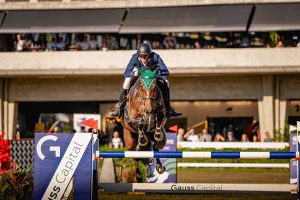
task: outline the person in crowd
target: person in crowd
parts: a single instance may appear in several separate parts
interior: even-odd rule
[[[111,147],[109,148],[113,148],[115,149],[119,148],[123,148],[123,144],[122,140],[119,136],[119,132],[118,131],[114,131],[113,133],[113,137],[109,146]]]
[[[23,37],[23,36],[20,35],[22,34],[17,34],[16,36],[16,40],[14,45],[15,51],[19,52],[24,51],[25,47],[25,41]]]
[[[199,142],[199,138],[197,134],[196,134],[194,129],[190,129],[189,131],[184,134],[184,139],[188,140],[186,141],[195,142]]]
[[[196,40],[194,44],[195,49],[201,49],[201,45],[199,41],[200,40]]]
[[[162,81],[158,81],[158,85],[162,93],[163,98],[166,109],[166,117],[169,118],[176,117],[182,115],[182,113],[178,113],[171,107],[170,102],[170,98],[169,83],[166,77],[169,75],[169,71],[167,67],[164,63],[160,56],[156,53],[152,51],[150,44],[146,43],[141,43],[137,49],[137,53],[133,54],[133,55],[124,73],[125,79],[120,93],[119,102],[108,115],[108,118],[114,118],[112,117],[122,116],[126,102],[126,96],[129,89],[130,85],[131,78],[137,75],[137,67],[144,69],[147,67],[151,67],[154,63],[159,68],[158,72],[158,76],[162,79]]]
[[[184,141],[184,137],[185,131],[183,128],[179,128],[177,132],[177,142],[181,142]]]
[[[249,141],[248,137],[246,133],[243,133],[241,137],[241,142],[249,142]]]
[[[227,136],[226,142],[236,142],[236,140],[233,135],[233,132],[232,131],[228,131]]]
[[[98,43],[96,39],[96,36],[95,35],[91,35],[90,38],[89,43],[88,41],[89,45],[89,50],[97,50],[98,48],[98,44],[96,43]]]
[[[252,137],[252,142],[258,142],[258,137],[255,133]]]
[[[207,129],[203,129],[202,131],[202,135],[200,137],[200,142],[211,142],[212,140],[212,136],[208,133]]]
[[[176,38],[172,36],[168,36],[166,37],[165,37],[163,41],[163,45],[165,49],[175,49],[177,42]]]
[[[52,38],[51,39],[51,40],[47,42],[46,47],[46,51],[56,51],[56,47],[55,42],[56,42],[54,37]]]
[[[86,130],[84,126],[81,126],[80,129],[80,133],[86,133]]]
[[[87,36],[84,36],[84,38],[79,44],[80,51],[81,50],[85,50],[83,51],[88,50],[89,50],[90,46],[90,44],[89,44]]]
[[[62,37],[59,37],[58,42],[54,45],[56,46],[56,50],[60,51],[64,51],[66,47],[65,43],[64,42]]]
[[[264,142],[273,142],[273,138],[272,140],[271,135],[269,131],[266,131],[265,134]]]
[[[224,142],[225,140],[225,138],[220,134],[222,133],[216,133],[215,137],[214,138],[214,142]]]

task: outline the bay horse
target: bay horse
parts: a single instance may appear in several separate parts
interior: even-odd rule
[[[163,96],[159,87],[160,81],[165,81],[159,79],[156,75],[158,68],[154,70],[147,68],[144,70],[138,68],[138,72],[139,76],[133,78],[132,81],[134,81],[126,97],[126,105],[124,109],[124,114],[121,118],[121,122],[124,128],[124,139],[126,148],[130,151],[158,151],[159,149],[163,149],[166,143],[166,136],[164,126],[166,122],[166,108],[164,104]],[[141,161],[149,166],[149,159],[141,158],[134,159],[136,168],[136,178],[137,182],[142,182],[143,179],[139,167],[139,161]],[[159,158],[156,158],[156,169],[159,174],[162,174],[165,170],[161,163]]]

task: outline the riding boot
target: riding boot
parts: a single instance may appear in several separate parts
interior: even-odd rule
[[[127,89],[122,88],[120,92],[119,102],[118,103],[112,110],[108,115],[108,117],[114,118],[118,116],[122,116],[124,109],[126,101]]]
[[[182,115],[182,113],[178,113],[174,110],[175,109],[171,107],[170,102],[170,93],[169,88],[166,82],[162,83],[164,84],[159,84],[162,91],[163,96],[164,100],[164,103],[166,107],[166,114],[167,116],[165,117],[170,118],[177,117],[181,115]]]

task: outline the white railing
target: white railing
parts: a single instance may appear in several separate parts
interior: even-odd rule
[[[177,163],[177,167],[184,168],[289,168],[289,164],[287,163]]]
[[[207,148],[222,149],[226,148],[241,149],[284,149],[287,147],[289,147],[289,143],[285,142],[178,142],[177,145],[178,148],[188,148],[192,149]]]

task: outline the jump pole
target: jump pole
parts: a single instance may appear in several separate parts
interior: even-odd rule
[[[195,152],[191,151],[181,152],[164,152],[142,151],[126,151],[122,152],[118,151],[117,152],[111,151],[103,151],[99,153],[99,157],[104,158],[194,158],[227,159],[255,159],[299,159],[299,152]]]

